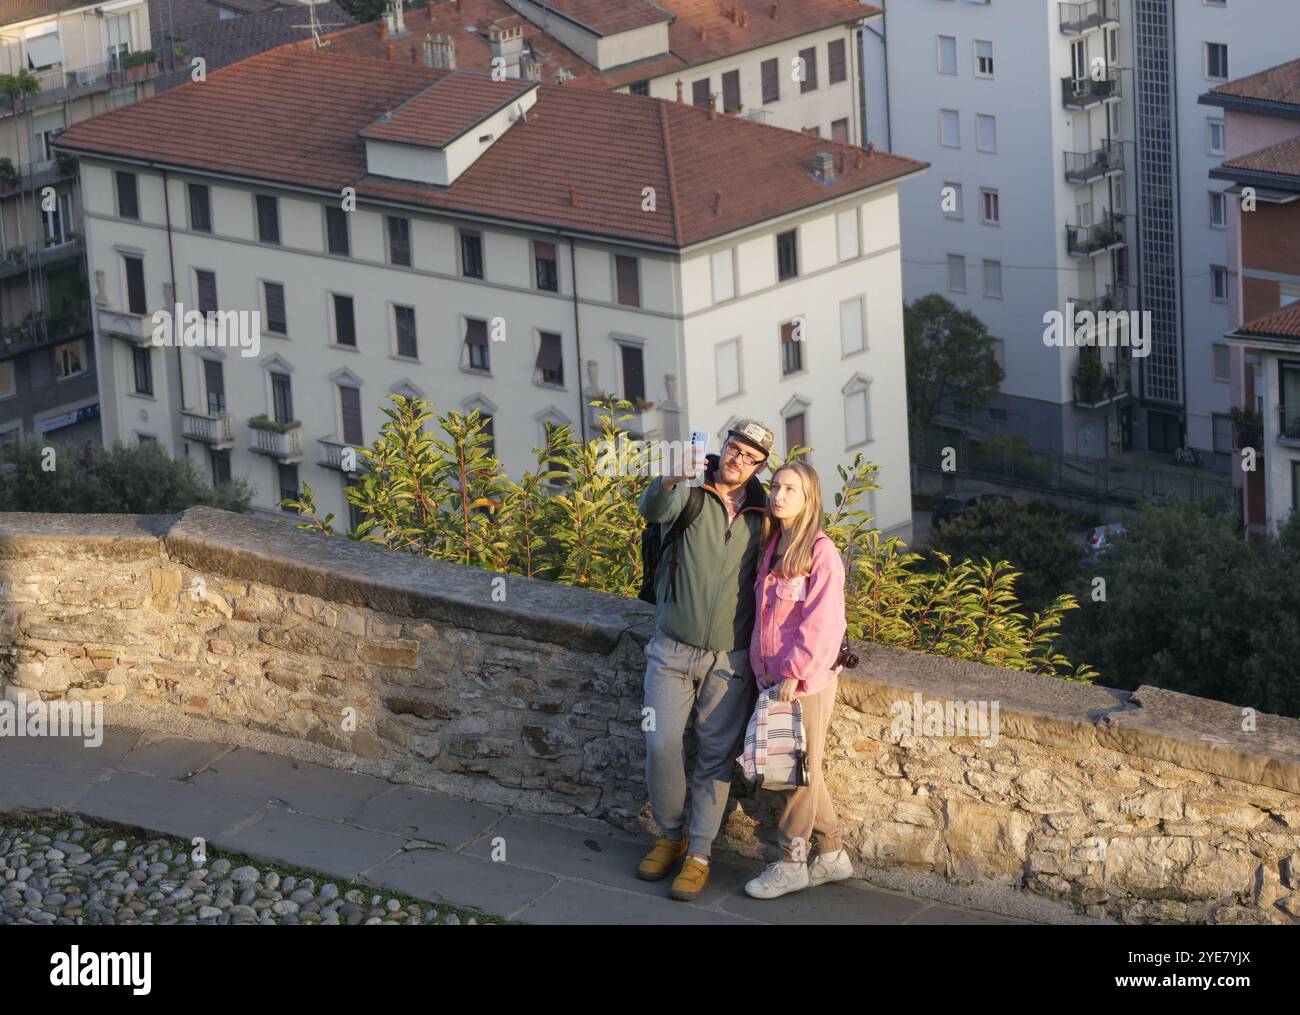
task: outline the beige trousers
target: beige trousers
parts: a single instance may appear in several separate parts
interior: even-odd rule
[[[785,805],[780,819],[778,840],[786,861],[805,862],[810,861],[814,840],[818,850],[825,853],[834,852],[841,848],[837,816],[823,777],[823,759],[827,733],[836,698],[838,675],[817,694],[799,697],[803,718],[809,785],[787,792]]]

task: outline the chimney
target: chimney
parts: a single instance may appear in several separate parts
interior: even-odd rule
[[[437,69],[455,69],[455,51],[454,42],[450,35],[426,35],[424,42],[424,57],[426,66]]]
[[[390,42],[386,47],[386,57],[389,62],[393,62],[396,49],[396,45]]]
[[[823,151],[815,154],[812,176],[819,181],[828,184],[836,182],[833,170],[833,154]]]
[[[707,35],[705,26],[701,25],[699,29],[699,37],[701,42],[706,41]]]
[[[573,207],[577,207],[578,203],[577,193],[575,188],[570,185],[569,192],[569,204]]]
[[[718,190],[713,193],[712,211],[715,215],[719,214],[722,198],[722,194],[721,190]]]
[[[387,0],[384,18],[388,32],[392,35],[399,36],[406,33],[403,8],[405,0]]]
[[[855,153],[854,166],[855,169],[859,170],[863,168],[863,156],[861,152]]]
[[[875,147],[874,142],[870,142],[866,147],[866,156],[869,158],[874,156],[875,152]]]
[[[711,120],[717,120],[717,93],[710,93],[709,98],[709,116]]]
[[[426,9],[429,22],[432,24],[435,19],[435,12],[436,4],[430,1],[426,3]]]
[[[778,9],[779,4],[775,2],[771,5],[770,12],[770,17],[773,21],[777,19]]]
[[[521,24],[502,25],[494,21],[489,27],[488,33],[492,57],[502,59],[507,76],[518,77],[520,60],[524,44]]]
[[[380,39],[387,39],[389,35],[388,18],[386,14],[380,21],[379,34]]]
[[[463,13],[463,0],[455,0],[456,11],[458,14]]]
[[[419,61],[419,52],[417,47],[413,44],[410,47],[410,60],[413,65],[418,65]]]
[[[679,78],[676,82],[676,101],[678,104],[682,104],[684,100],[683,95],[683,83]]]

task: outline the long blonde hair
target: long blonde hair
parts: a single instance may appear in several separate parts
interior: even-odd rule
[[[807,462],[796,460],[783,465],[773,474],[771,484],[784,471],[793,471],[799,476],[805,499],[803,508],[791,526],[791,537],[774,572],[785,578],[811,574],[813,547],[822,528],[823,510],[819,477],[815,469]],[[760,545],[766,550],[780,531],[781,523],[773,514],[770,501],[765,515]]]

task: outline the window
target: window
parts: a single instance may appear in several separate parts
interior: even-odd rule
[[[762,62],[760,70],[761,74],[762,103],[766,105],[780,101],[780,75],[778,61],[775,57]]]
[[[993,153],[997,151],[996,126],[996,116],[977,114],[976,118],[977,136],[977,151]]]
[[[963,189],[961,182],[945,181],[943,185],[945,199],[941,206],[945,217],[956,220],[962,220],[964,216]]]
[[[342,439],[346,444],[357,447],[364,443],[361,408],[360,392],[358,388],[348,385],[338,385],[342,431]]]
[[[119,218],[140,219],[139,208],[137,178],[135,173],[118,170],[115,174]]]
[[[462,274],[466,277],[482,279],[484,275],[484,266],[482,236],[478,231],[461,229],[460,234],[460,241]]]
[[[1206,42],[1205,47],[1205,76],[1212,80],[1228,80],[1228,52],[1226,44]]]
[[[801,94],[817,89],[817,55],[815,47],[801,50],[798,54],[804,70],[804,77],[800,84]]]
[[[1212,300],[1219,302],[1228,302],[1228,272],[1226,266],[1211,265],[1211,278]]]
[[[1234,426],[1230,416],[1216,414],[1212,416],[1213,440],[1213,452],[1231,454],[1233,450]]]
[[[784,422],[787,457],[796,446],[808,446],[805,429],[805,415],[803,411],[786,417]]]
[[[858,379],[844,394],[845,437],[847,450],[867,442],[870,436],[869,386]]]
[[[632,256],[620,255],[615,255],[616,295],[617,302],[623,305],[634,306],[640,306],[639,275],[638,259]]]
[[[966,271],[965,256],[948,254],[947,258],[948,286],[949,291],[960,292],[966,292]]]
[[[782,374],[787,375],[802,370],[802,341],[795,340],[794,335],[795,323],[792,321],[781,324],[780,331],[782,362]]]
[[[75,342],[66,342],[60,346],[55,346],[55,375],[61,379],[67,377],[74,377],[87,371],[82,362],[86,352],[80,338]]]
[[[991,41],[978,40],[974,42],[975,66],[974,71],[976,77],[992,78],[994,74],[993,44]]]
[[[0,399],[14,395],[16,391],[16,381],[13,360],[0,361]],[[4,449],[4,441],[9,435],[9,430],[0,435],[0,450]]]
[[[72,193],[68,192],[58,194],[53,206],[44,212],[44,231],[47,245],[67,242],[73,225]]]
[[[219,416],[226,414],[226,400],[224,384],[224,373],[221,361],[205,359],[203,363],[208,415]]]
[[[1284,282],[1279,284],[1279,308],[1295,302],[1300,301],[1300,285]]]
[[[278,199],[272,196],[259,194],[255,197],[258,241],[267,244],[280,244],[280,234],[278,210]]]
[[[1217,381],[1230,381],[1230,348],[1225,344],[1213,344],[1213,378]]]
[[[621,397],[632,402],[644,401],[646,397],[644,370],[643,351],[640,346],[620,344],[623,392]]]
[[[335,340],[337,344],[356,347],[356,336],[353,297],[344,295],[332,293],[331,297],[335,329]]]
[[[731,112],[739,109],[741,105],[740,82],[740,75],[738,70],[723,72],[722,82],[723,112]]]
[[[328,253],[346,256],[350,255],[350,242],[347,215],[340,207],[330,205],[325,208]]]
[[[211,466],[212,482],[215,487],[231,481],[231,463],[229,451],[217,451],[209,448]]]
[[[1105,38],[1107,58],[1109,64],[1114,65],[1118,64],[1119,60],[1118,29],[1114,27],[1109,27],[1105,29]]]
[[[148,347],[132,347],[134,390],[136,394],[151,396],[154,394],[152,372],[152,349]]]
[[[1226,137],[1224,121],[1220,119],[1207,119],[1207,154],[1221,156],[1225,154],[1226,146]]]
[[[995,361],[999,367],[1005,370],[1005,340],[997,338],[991,338],[993,353]]]
[[[645,79],[633,82],[629,87],[629,93],[634,95],[649,96],[649,81]]]
[[[298,467],[293,464],[276,463],[278,487],[281,501],[299,499]],[[295,509],[288,507],[281,507],[284,511],[295,514]]]
[[[960,148],[960,136],[959,113],[954,110],[940,110],[940,144],[945,147]]]
[[[279,372],[272,372],[270,376],[272,387],[272,400],[274,419],[278,422],[290,422],[294,421],[290,375]]]
[[[831,122],[831,136],[832,140],[843,143],[848,143],[849,139],[848,132],[848,126],[849,122],[847,118],[842,118]]]
[[[488,455],[495,457],[496,453],[494,422],[494,416],[484,407],[480,405],[468,408],[471,414],[476,410],[479,414],[479,420],[481,427],[479,434],[487,438],[486,443],[482,446]]]
[[[533,246],[536,281],[536,287],[541,290],[558,292],[558,267],[555,243],[539,241],[534,241]]]
[[[205,185],[191,183],[187,185],[191,229],[196,231],[211,232],[212,226],[210,195],[210,188]]]
[[[845,39],[837,39],[828,42],[828,83],[832,85],[844,82],[847,78]]]
[[[863,350],[866,346],[865,319],[865,296],[858,296],[840,302],[840,319],[842,354],[846,356]]]
[[[1087,52],[1087,40],[1079,40],[1071,43],[1071,59],[1072,77],[1074,81],[1080,83],[1086,81],[1088,77]]]
[[[143,446],[150,443],[155,444],[157,443],[157,436],[149,434],[139,433],[137,435],[139,445]]]
[[[718,344],[715,349],[716,396],[719,401],[740,393],[741,389],[740,376],[740,343],[738,338]]]
[[[394,306],[394,319],[397,343],[397,355],[414,359],[418,357],[415,309],[410,306]]]
[[[776,235],[778,271],[778,280],[783,281],[797,276],[798,270],[796,231],[792,230]]]
[[[356,532],[367,518],[363,510],[347,498],[347,490],[359,485],[361,479],[357,476],[353,475],[345,477],[345,488],[344,493],[348,506],[350,531]]]
[[[215,273],[210,270],[195,270],[196,281],[198,309],[205,316],[218,310],[217,289]]]
[[[695,107],[706,109],[710,108],[710,81],[708,77],[703,79],[697,80],[692,83],[692,102]]]
[[[561,342],[561,337],[558,333],[541,332],[536,367],[539,373],[539,378],[542,383],[558,385],[564,385],[563,360]]]
[[[983,269],[984,284],[983,291],[985,297],[1002,299],[1002,262],[990,260],[983,260]]]
[[[1107,106],[1108,112],[1111,136],[1117,138],[1122,136],[1122,103],[1112,103]]]
[[[131,13],[122,14],[110,14],[104,18],[104,26],[106,42],[106,57],[108,62],[114,64],[115,68],[120,69],[122,65],[121,60],[131,50]]]
[[[1210,192],[1210,227],[1220,229],[1226,229],[1226,219],[1227,215],[1225,195],[1221,192]]]
[[[466,319],[466,328],[465,345],[467,349],[469,368],[486,371],[490,369],[487,330],[487,321],[479,319]]]
[[[851,208],[838,213],[836,220],[837,226],[838,258],[840,262],[859,256],[859,233],[857,209]]]
[[[716,303],[732,299],[735,295],[733,253],[731,247],[711,254],[710,262],[713,302]]]
[[[408,266],[412,265],[410,234],[410,220],[404,217],[394,216],[386,216],[390,262],[395,265]]]
[[[813,126],[809,126],[802,128],[802,132],[810,136],[819,138],[821,136],[820,131],[820,126],[815,125]]]
[[[957,42],[956,37],[940,35],[937,39],[938,51],[938,73],[946,75],[954,75],[958,74],[957,57]]]
[[[999,192],[995,189],[981,188],[981,222],[985,224],[1000,224],[1000,201]]]
[[[266,321],[265,330],[277,334],[287,334],[287,321],[284,286],[280,283],[263,282],[263,290],[266,314]]]
[[[144,315],[147,311],[143,258],[129,255],[123,255],[123,262],[127,293],[127,307],[130,313]]]

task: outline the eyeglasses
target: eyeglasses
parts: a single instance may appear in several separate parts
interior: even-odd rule
[[[735,443],[728,443],[724,448],[724,454],[730,457],[739,459],[740,462],[750,467],[756,467],[763,464],[766,460],[765,458],[755,458],[741,452]]]

